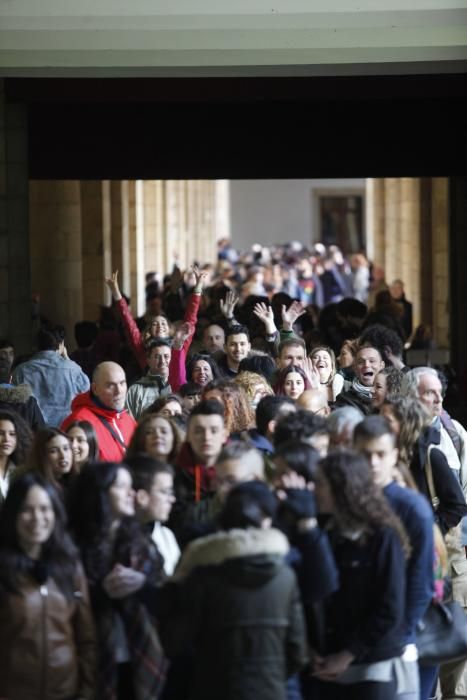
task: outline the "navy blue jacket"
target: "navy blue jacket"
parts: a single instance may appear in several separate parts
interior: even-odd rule
[[[410,489],[404,488],[393,482],[382,490],[391,507],[403,524],[407,533],[412,549],[411,555],[407,563],[406,578],[405,617],[405,643],[415,643],[415,631],[417,622],[422,618],[433,596],[433,575],[434,557],[433,526],[434,522],[432,509],[426,498],[422,495]]]
[[[340,535],[338,531],[331,531],[330,541],[339,573],[341,587],[326,600],[326,654],[333,653],[346,649],[356,657],[354,663],[370,663],[400,656],[404,646],[405,558],[398,535],[391,527],[381,527],[373,533],[354,539]]]

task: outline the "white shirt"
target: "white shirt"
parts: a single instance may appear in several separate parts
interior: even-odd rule
[[[172,531],[168,528],[164,526],[159,522],[156,521],[152,535],[152,538],[164,560],[164,571],[168,577],[173,574],[181,553],[175,537]]]

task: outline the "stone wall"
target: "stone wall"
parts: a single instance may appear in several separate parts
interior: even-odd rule
[[[131,297],[133,310],[137,315],[144,312],[145,272],[155,271],[163,275],[170,272],[176,261],[183,270],[195,260],[202,262],[214,262],[216,258],[216,240],[226,231],[219,231],[217,222],[222,221],[217,209],[223,205],[226,195],[217,181],[31,181],[29,187],[30,243],[33,292],[40,294],[41,312],[53,321],[65,324],[70,346],[73,346],[73,326],[76,321],[84,318],[94,320],[98,319],[100,305],[110,303],[110,296],[103,279],[118,268],[122,291]]]
[[[439,347],[449,347],[448,263],[449,237],[448,204],[448,180],[444,178],[388,178],[368,180],[366,193],[368,237],[370,241],[370,257],[385,270],[385,278],[388,283],[395,279],[403,279],[407,297],[413,304],[414,328],[421,322],[431,325],[435,341]]]

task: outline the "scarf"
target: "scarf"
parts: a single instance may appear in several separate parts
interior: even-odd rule
[[[355,378],[352,382],[352,388],[355,392],[361,396],[365,397],[367,399],[371,400],[373,396],[373,387],[367,387],[363,385]]]

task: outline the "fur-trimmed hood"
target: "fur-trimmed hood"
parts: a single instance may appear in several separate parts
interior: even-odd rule
[[[27,384],[21,384],[16,386],[12,385],[6,385],[0,386],[0,402],[9,403],[25,404],[29,400],[32,395],[32,388]]]
[[[290,549],[287,538],[278,529],[251,529],[235,529],[228,531],[222,531],[193,541],[184,552],[172,580],[178,581],[187,577],[195,568],[205,566],[218,566],[226,564],[239,564],[243,571],[243,577],[252,578],[257,582],[259,578],[270,578],[277,566],[282,564],[284,558]]]

